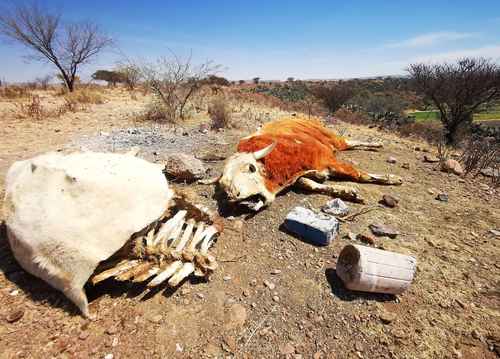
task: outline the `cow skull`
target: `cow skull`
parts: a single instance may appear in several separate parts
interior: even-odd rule
[[[227,195],[229,201],[240,203],[255,211],[257,211],[274,200],[275,195],[268,190],[265,185],[265,171],[264,166],[259,160],[263,158],[270,153],[275,148],[276,144],[275,142],[270,145],[253,153],[239,152],[229,157],[225,165],[222,176],[218,182]]]

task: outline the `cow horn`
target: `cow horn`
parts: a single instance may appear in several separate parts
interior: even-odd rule
[[[264,158],[267,155],[274,149],[277,143],[274,141],[273,143],[264,148],[253,153],[254,158],[257,160]]]

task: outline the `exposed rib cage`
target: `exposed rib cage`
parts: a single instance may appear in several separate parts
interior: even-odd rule
[[[121,260],[111,268],[99,273],[92,278],[91,282],[95,284],[112,277],[117,280],[124,281],[143,282],[149,280],[148,287],[158,286],[168,280],[168,285],[173,287],[178,285],[183,279],[191,275],[208,278],[217,267],[216,259],[208,251],[219,231],[216,225],[203,223],[192,218],[186,220],[187,210],[180,210],[171,218],[164,223],[157,224],[144,235],[140,235],[133,239],[131,254],[129,258]],[[207,214],[207,210],[197,207],[203,214]]]

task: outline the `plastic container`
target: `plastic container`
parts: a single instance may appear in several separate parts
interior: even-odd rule
[[[346,288],[357,291],[397,294],[403,293],[411,284],[416,270],[416,260],[414,257],[397,253],[364,246],[350,244],[343,248],[338,258],[336,271],[338,276],[342,279]]]

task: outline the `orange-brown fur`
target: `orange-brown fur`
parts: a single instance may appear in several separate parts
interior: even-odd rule
[[[343,177],[358,179],[365,174],[354,168],[349,164],[337,161],[335,157],[335,150],[344,150],[348,148],[344,139],[322,125],[318,120],[293,117],[268,123],[256,134],[241,140],[238,145],[238,152],[254,152],[276,142],[276,146],[273,151],[261,160],[264,165],[266,182],[266,188],[273,193],[293,183],[308,171],[314,170],[319,171],[327,170],[332,174]]]

